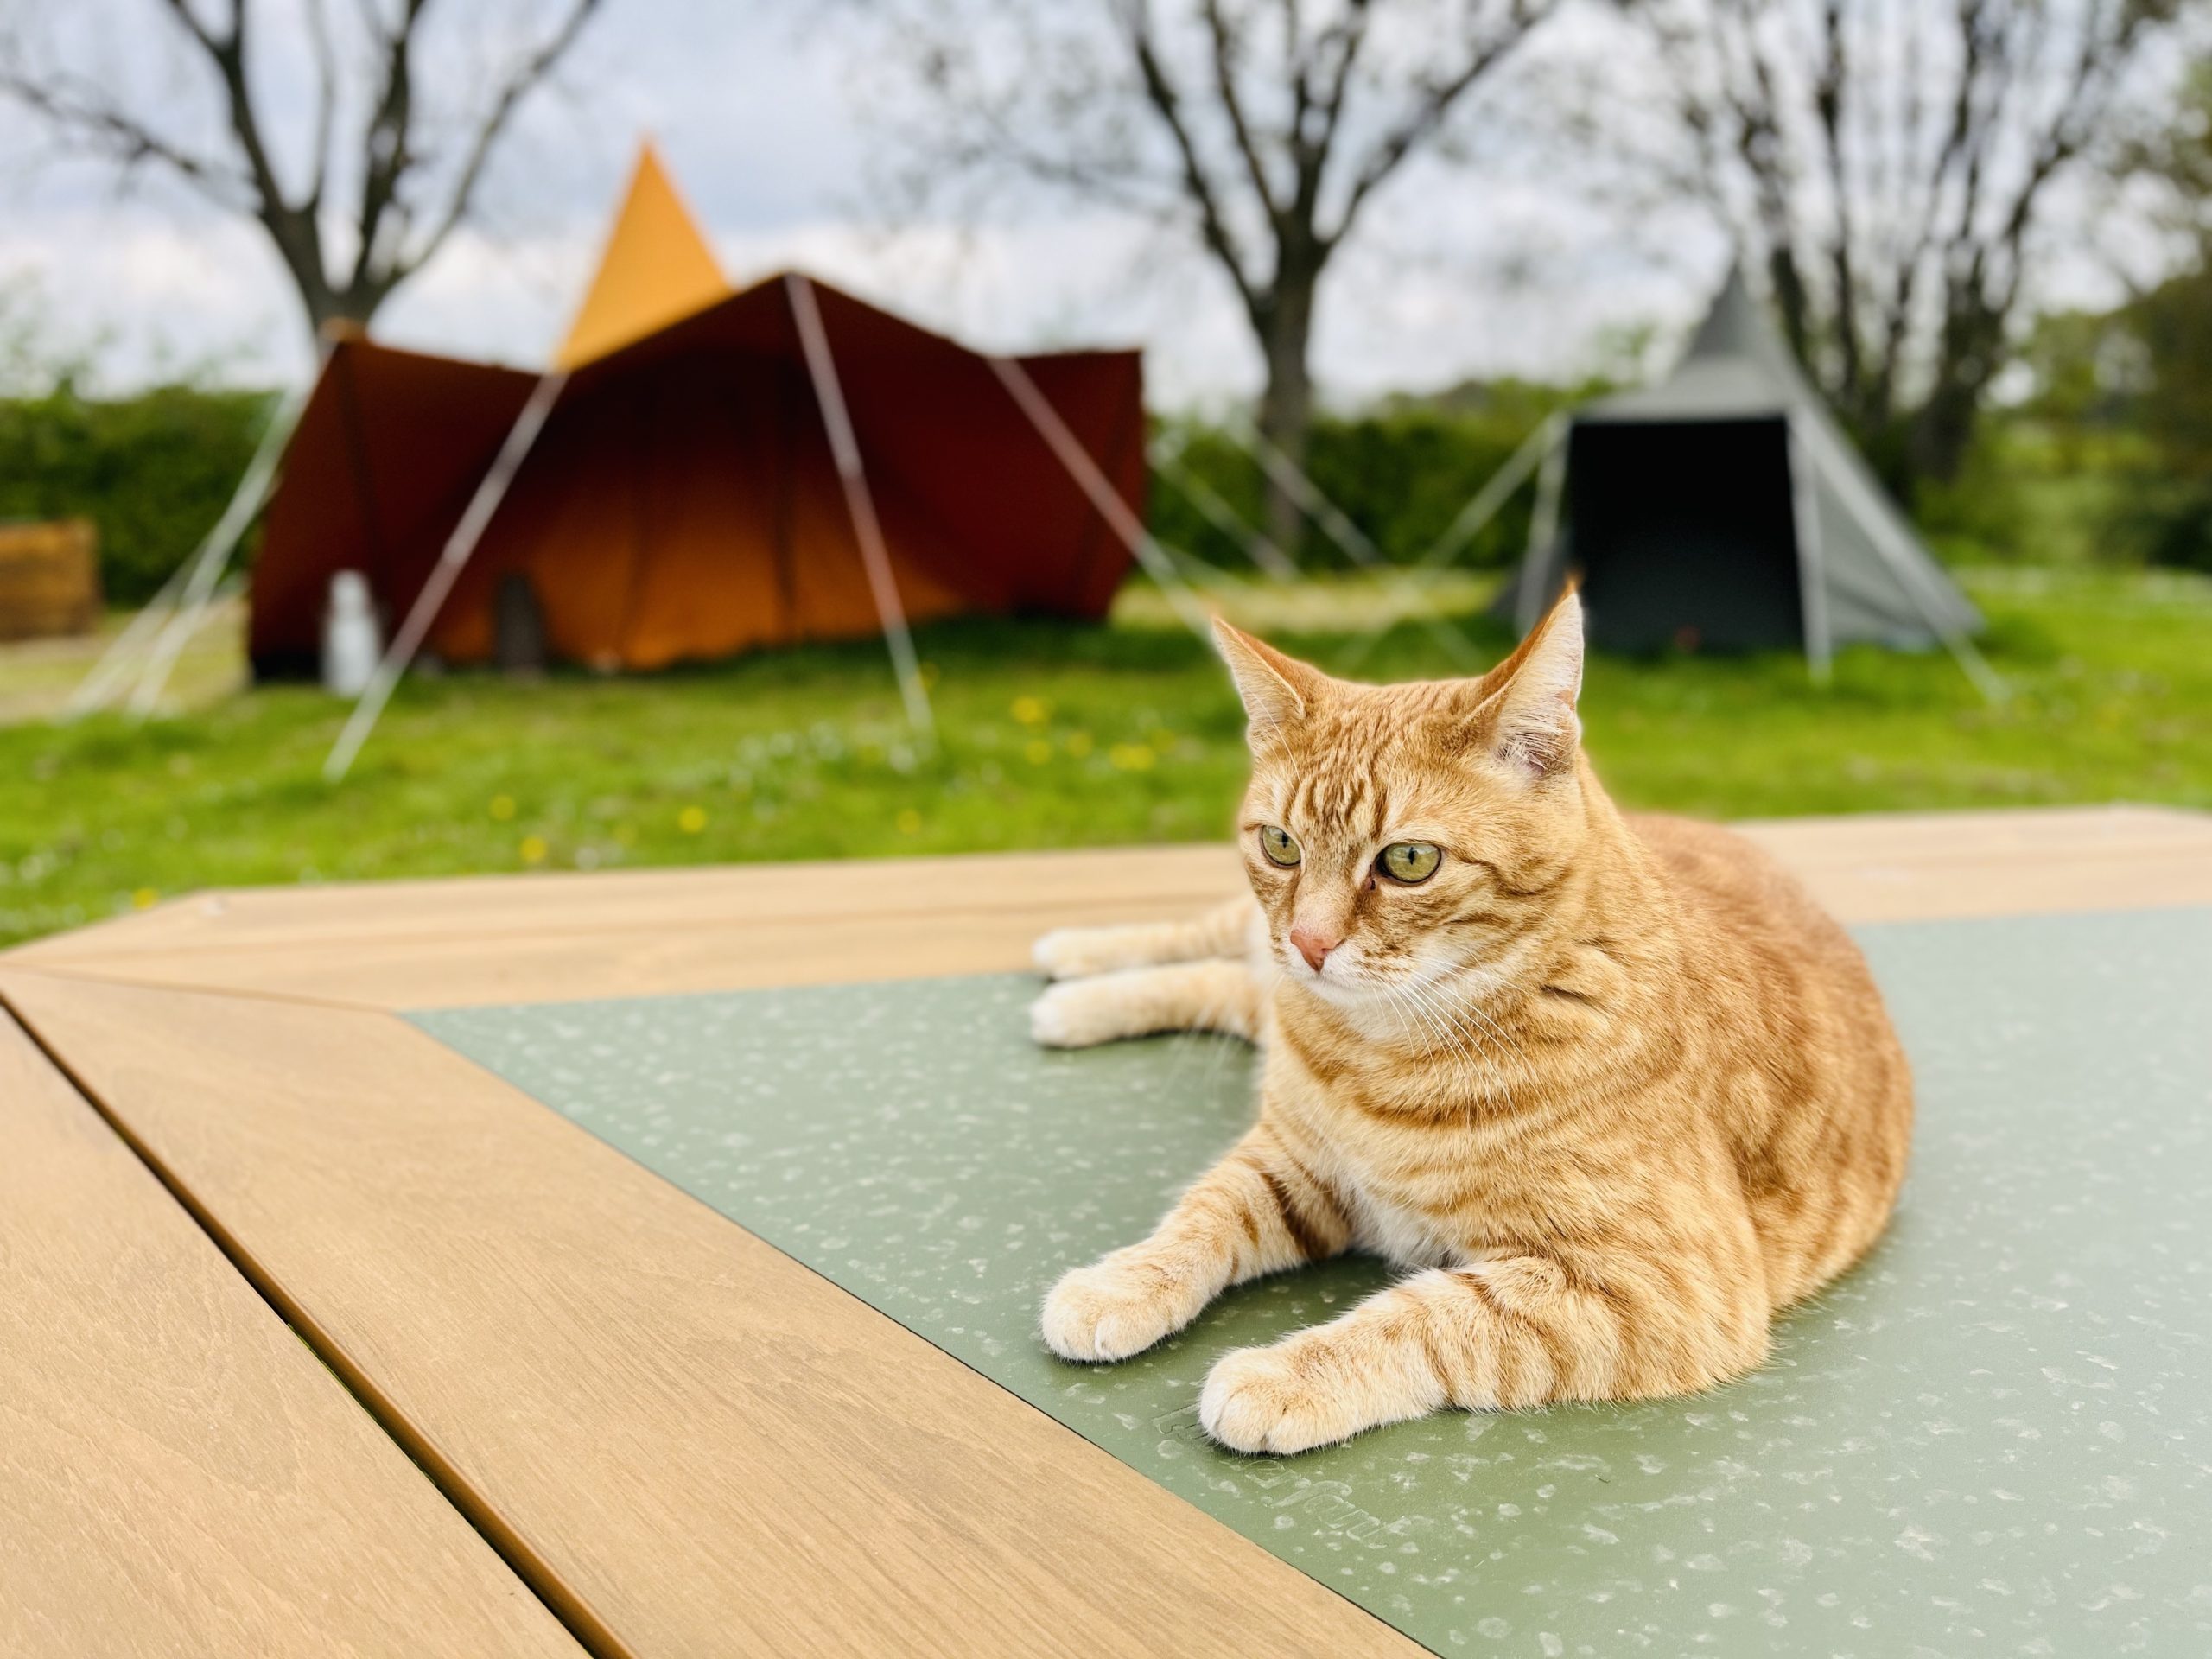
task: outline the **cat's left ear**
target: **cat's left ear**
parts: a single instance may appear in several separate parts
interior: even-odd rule
[[[1485,740],[1497,758],[1538,779],[1572,770],[1582,734],[1577,709],[1581,685],[1585,652],[1582,607],[1576,588],[1571,583],[1550,612],[1534,628],[1511,656],[1478,683],[1481,702],[1477,713]]]
[[[1320,671],[1243,632],[1217,615],[1211,623],[1217,646],[1229,668],[1248,715],[1248,736],[1255,751],[1276,740],[1309,714],[1324,678]]]

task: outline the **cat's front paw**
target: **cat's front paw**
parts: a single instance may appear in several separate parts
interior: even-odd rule
[[[1112,936],[1116,930],[1102,928],[1060,928],[1039,936],[1033,946],[1033,959],[1037,969],[1052,980],[1061,981],[1084,977],[1127,965],[1115,947]]]
[[[1054,985],[1032,1003],[1030,1013],[1031,1033],[1035,1043],[1046,1047],[1077,1048],[1103,1044],[1126,1034],[1116,1018],[1116,1001],[1106,983],[1090,979]]]
[[[1342,1440],[1370,1425],[1359,1415],[1358,1402],[1302,1373],[1279,1347],[1234,1350],[1214,1364],[1203,1386],[1198,1403],[1199,1421],[1205,1431],[1221,1445],[1240,1452],[1289,1454]]]
[[[1043,1310],[1042,1333],[1048,1348],[1064,1358],[1088,1362],[1114,1362],[1139,1353],[1187,1323],[1195,1310],[1185,1311],[1173,1287],[1159,1272],[1109,1259],[1066,1273],[1049,1293]]]

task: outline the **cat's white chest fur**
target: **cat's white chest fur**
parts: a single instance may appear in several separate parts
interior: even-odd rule
[[[1427,1216],[1364,1188],[1355,1191],[1355,1244],[1360,1248],[1405,1266],[1439,1267],[1455,1265],[1465,1254],[1459,1245],[1440,1236]]]

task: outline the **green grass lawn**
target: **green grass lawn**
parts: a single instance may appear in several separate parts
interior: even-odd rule
[[[408,681],[349,779],[328,789],[318,771],[345,710],[315,690],[289,687],[241,692],[172,718],[0,728],[0,941],[29,938],[199,887],[543,868],[586,868],[1198,839],[1223,834],[1244,771],[1239,711],[1220,667],[1147,592],[1132,592],[1109,627],[962,623],[923,632],[940,732],[934,747],[913,741],[879,646],[817,647],[657,677],[615,679],[564,675],[531,683],[474,674]],[[1948,658],[1852,651],[1820,691],[1795,657],[1593,661],[1583,699],[1591,753],[1624,803],[1727,817],[2131,799],[2212,807],[2212,583],[2174,576],[1991,572],[1972,584],[1993,625],[1984,648],[2017,692],[2001,709],[1986,706]],[[1325,664],[1344,659],[1372,590],[1319,583],[1229,595],[1229,613]],[[1425,630],[1401,626],[1366,662],[1370,678],[1451,672],[1450,659]],[[1467,587],[1465,630],[1484,662],[1510,642],[1471,610],[1480,589]]]

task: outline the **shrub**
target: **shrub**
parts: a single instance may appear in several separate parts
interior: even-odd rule
[[[103,583],[111,605],[140,604],[156,591],[220,516],[250,459],[273,401],[270,393],[162,385],[128,397],[97,398],[83,396],[66,377],[41,395],[0,400],[0,517],[47,518],[81,515],[93,519],[99,531]]]

